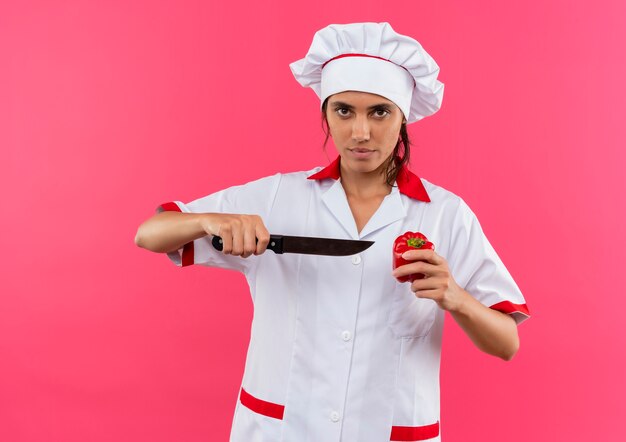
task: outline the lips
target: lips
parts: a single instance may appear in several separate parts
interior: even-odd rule
[[[373,156],[374,150],[361,148],[357,148],[353,149],[348,149],[352,157],[358,159],[368,159]]]

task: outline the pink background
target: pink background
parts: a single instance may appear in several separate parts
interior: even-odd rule
[[[462,196],[477,214],[485,232],[527,298],[533,317],[520,327],[521,351],[508,363],[478,352],[448,315],[442,362],[442,434],[445,441],[626,441],[624,425],[626,387],[625,334],[622,326],[626,297],[622,280],[626,239],[624,220],[626,115],[625,4],[622,0],[500,2],[483,0],[465,1],[256,2],[150,1],[1,1],[0,5],[0,187],[2,194],[0,320],[0,440],[10,442],[59,441],[227,441],[247,347],[252,309],[245,279],[238,273],[204,267],[176,268],[167,257],[134,246],[135,231],[160,203],[177,199],[187,202],[220,189],[274,173],[309,169],[336,157],[333,145],[323,154],[318,97],[295,82],[287,64],[305,56],[315,31],[331,23],[388,20],[397,31],[417,38],[439,63],[446,94],[439,114],[409,126],[414,145],[412,169],[421,176]]]

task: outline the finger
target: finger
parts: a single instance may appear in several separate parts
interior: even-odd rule
[[[253,225],[247,225],[244,231],[244,237],[243,241],[244,245],[244,252],[242,256],[246,258],[253,254],[256,249],[256,240],[255,229]]]
[[[230,254],[232,250],[232,229],[230,225],[221,225],[218,230],[218,234],[222,239],[222,253],[226,254]]]
[[[436,301],[440,299],[440,290],[434,289],[430,289],[432,290],[421,290],[414,292],[415,296],[419,298],[430,299],[434,300]]]
[[[233,232],[232,239],[233,237],[232,255],[240,256],[243,254],[244,244],[244,233],[242,227],[238,225],[233,225]]]
[[[265,252],[269,243],[270,237],[269,231],[265,227],[262,223],[256,225],[256,237],[258,240],[255,255],[259,255]]]
[[[442,270],[437,266],[424,261],[417,261],[411,263],[400,266],[394,269],[392,273],[394,277],[399,277],[411,274],[418,273],[423,273],[428,277],[433,276],[439,274]]]
[[[438,278],[426,278],[422,279],[417,279],[412,282],[410,288],[413,292],[425,290],[435,290],[441,288],[441,280]]]
[[[412,249],[414,250],[409,250],[403,253],[402,256],[405,260],[420,260],[429,262],[433,264],[437,265],[442,263],[442,257],[436,254],[435,250],[427,249]]]

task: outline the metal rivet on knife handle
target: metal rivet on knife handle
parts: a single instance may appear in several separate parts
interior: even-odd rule
[[[213,236],[212,240],[212,244],[215,249],[219,251],[222,251],[223,249],[223,242],[221,237],[217,236]]]

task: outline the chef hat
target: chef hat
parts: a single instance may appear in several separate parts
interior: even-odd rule
[[[363,91],[380,95],[394,102],[403,112],[408,124],[415,122],[438,111],[442,103],[444,84],[437,80],[439,68],[435,61],[422,47],[419,42],[410,37],[396,33],[389,23],[367,23],[332,24],[316,32],[309,50],[305,57],[289,65],[297,81],[304,87],[311,87],[321,100],[321,106],[328,96],[348,90]]]

